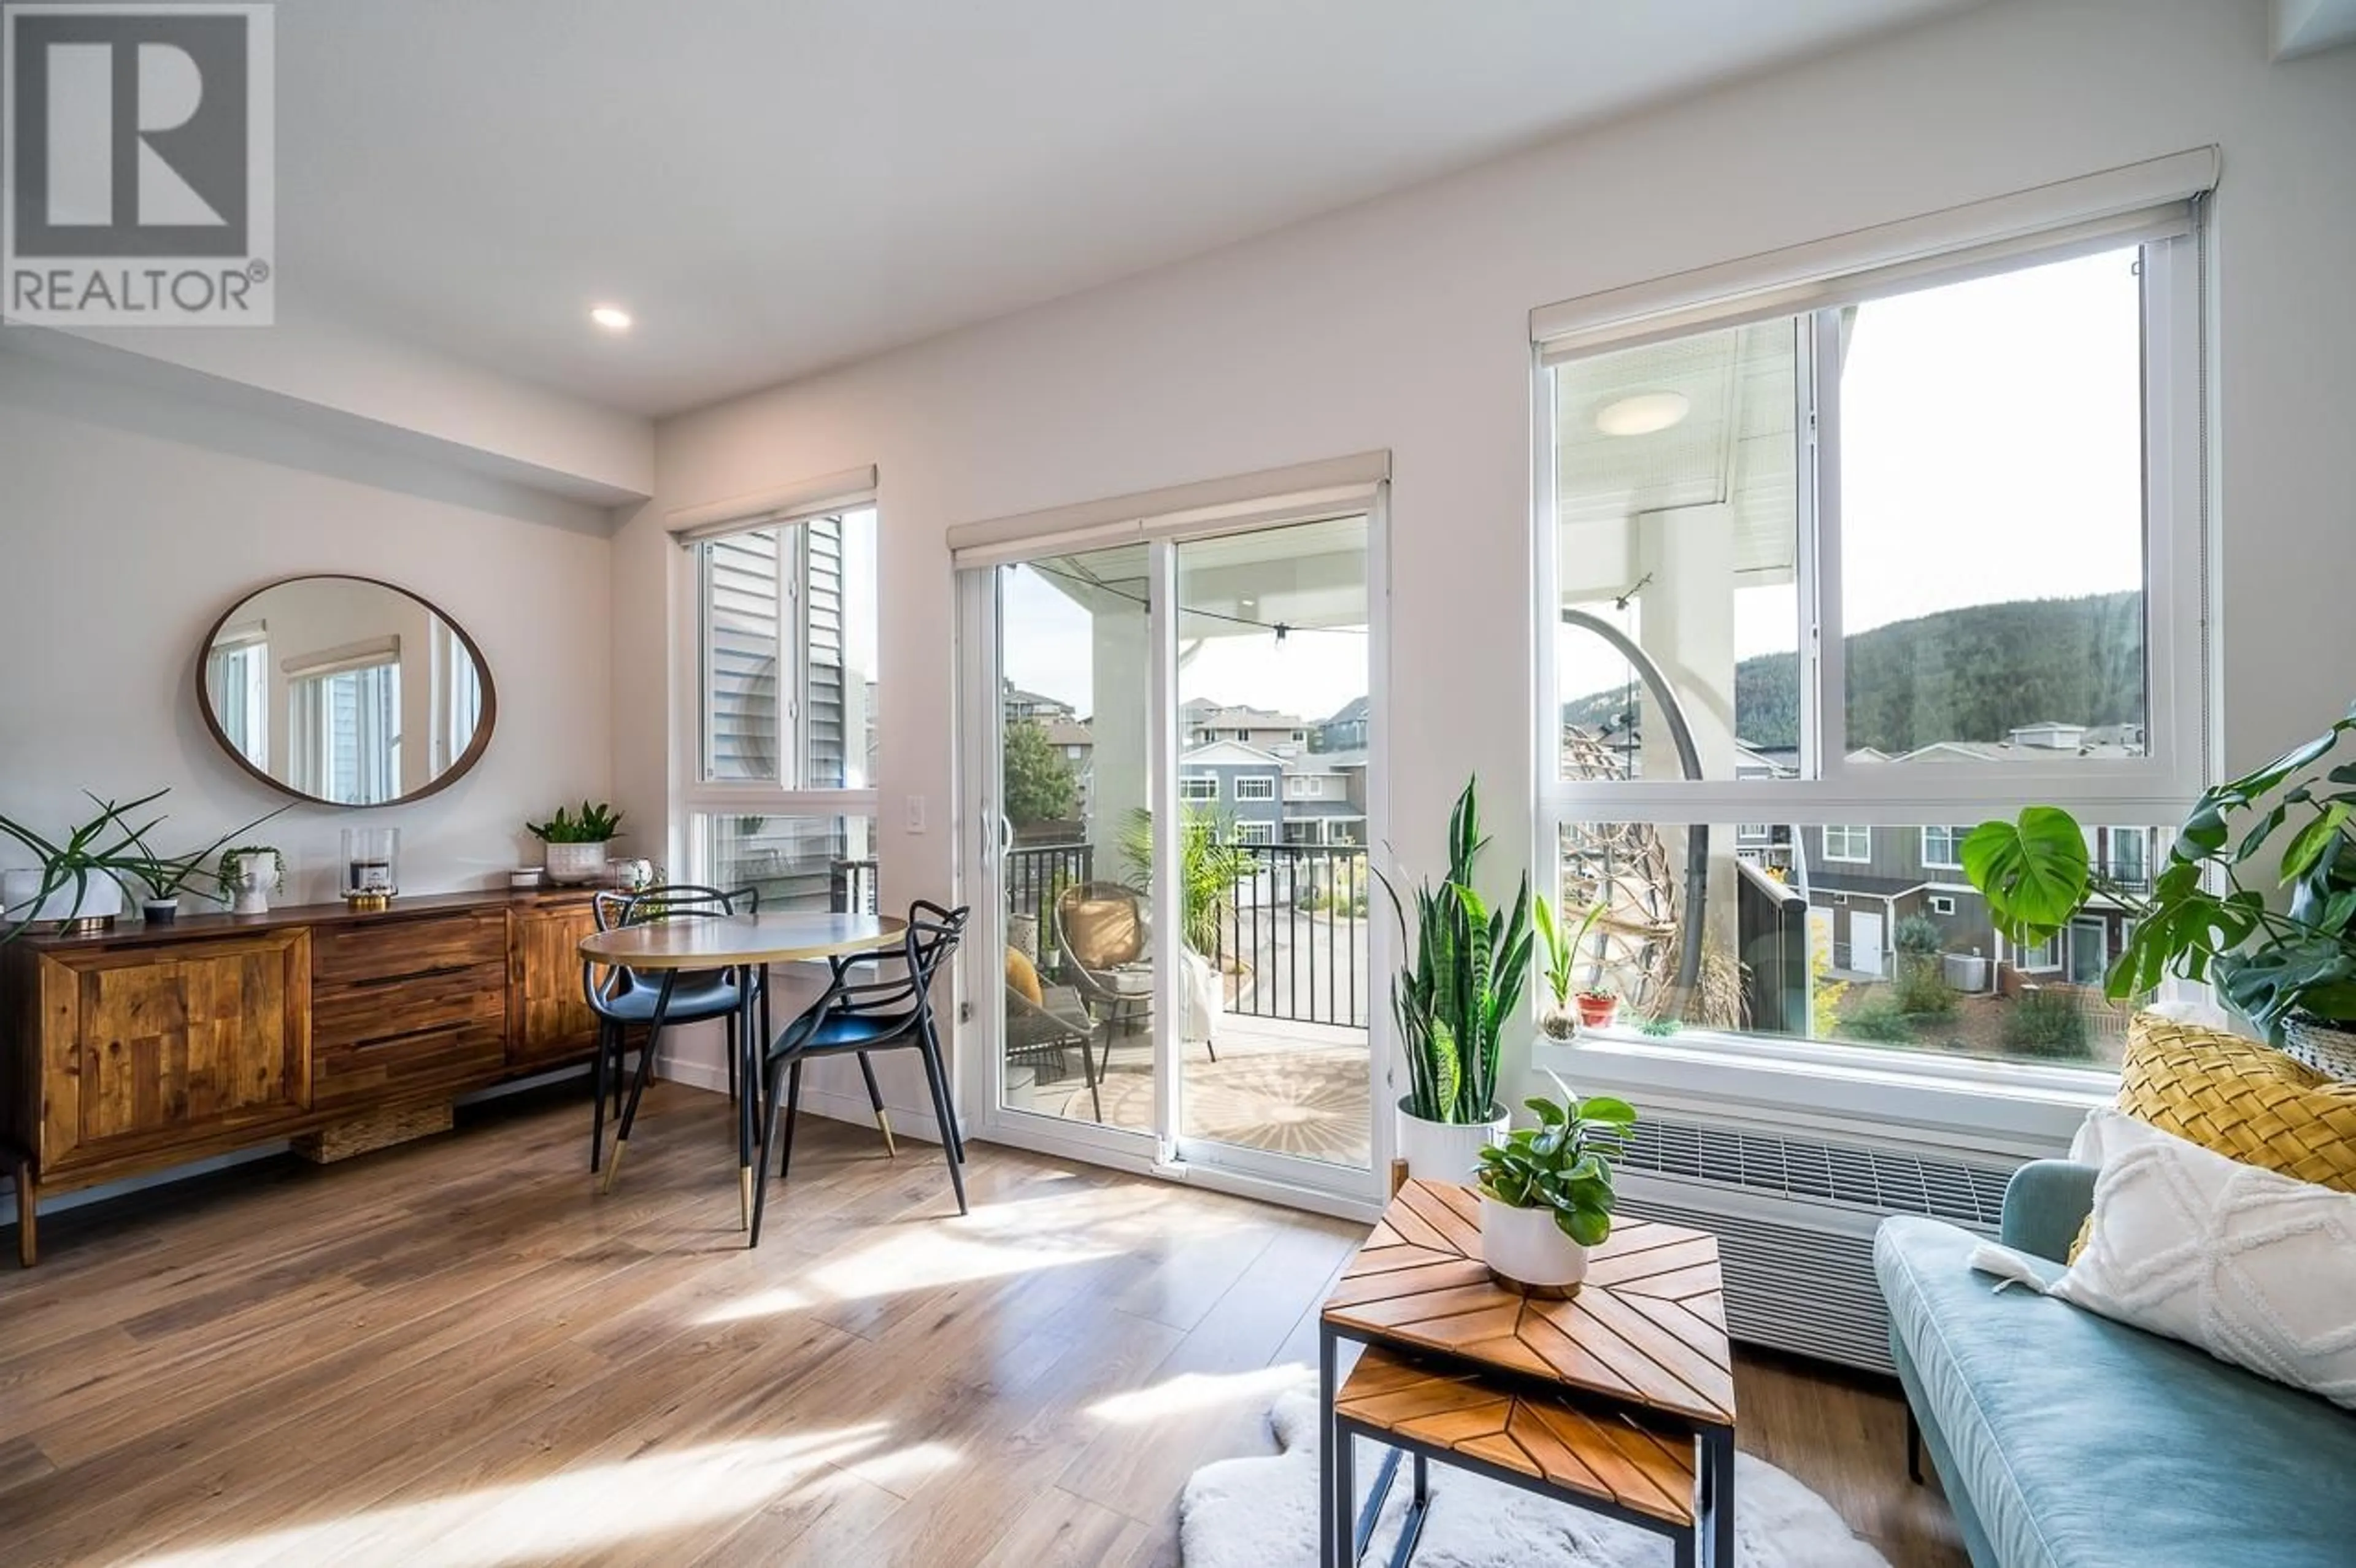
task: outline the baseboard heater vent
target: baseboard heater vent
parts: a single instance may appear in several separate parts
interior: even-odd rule
[[[1720,1240],[1730,1332],[1736,1339],[1878,1371],[1890,1371],[1885,1310],[1872,1270],[1872,1234],[1882,1217],[1895,1213],[1927,1214],[1988,1235],[1997,1227],[2008,1169],[1842,1144],[1788,1138],[1647,1115],[1630,1135],[1620,1161],[1622,1209],[1631,1215],[1712,1231]]]

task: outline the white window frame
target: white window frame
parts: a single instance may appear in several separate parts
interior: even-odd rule
[[[1259,846],[1273,846],[1276,842],[1276,823],[1262,819],[1240,820],[1236,825],[1236,842],[1239,844]]]
[[[1921,827],[1921,863],[1924,869],[1962,869],[1961,842],[1973,829],[1968,826],[1959,825],[1932,826]],[[1934,859],[1932,848],[1933,833],[1942,836],[1947,843],[1947,853]]]
[[[2151,828],[2116,825],[2104,825],[2104,850],[2097,869],[2117,880],[2120,862],[2115,851],[2121,835],[2131,835],[2141,843],[2140,869],[2135,880],[2141,880],[2147,885],[2153,875],[2154,837]]]
[[[1927,906],[1930,913],[1942,916],[1953,916],[1956,912],[1956,901],[1953,895],[1933,894],[1927,896]]]
[[[2202,372],[2206,264],[2202,196],[2215,182],[2215,150],[2206,150],[1832,240],[1533,312],[1534,661],[1535,846],[1549,881],[1563,825],[1589,821],[1663,825],[1768,823],[1901,828],[2009,816],[2030,802],[2060,805],[2085,821],[2175,821],[2207,777],[2216,727],[2207,703],[2210,526]],[[1815,364],[1833,364],[1837,308],[1856,300],[2134,245],[2141,245],[2147,750],[2143,756],[2009,763],[2001,770],[1927,760],[1894,768],[1847,758],[1842,660],[1838,378],[1815,376]],[[1555,362],[1781,315],[1803,318],[1797,416],[1801,648],[1814,656],[1814,678],[1802,694],[1800,777],[1776,779],[1564,781],[1558,765],[1561,700],[1554,654],[1558,622]],[[1762,1059],[1822,1065],[1863,1061],[1858,1048],[1829,1042],[1687,1030],[1687,1040]],[[1969,1079],[2093,1078],[2092,1071],[1976,1061],[1921,1068],[1922,1074]],[[1857,262],[1860,245],[1880,245],[1893,261],[1875,271]],[[1843,293],[1842,278],[1876,282],[1866,293]],[[1817,251],[1836,261],[1810,274],[1802,269]],[[1944,272],[1926,236],[1956,259]],[[1910,239],[1918,248],[1903,265],[1894,264]]]
[[[1221,780],[1216,773],[1187,773],[1181,775],[1179,782],[1179,799],[1190,803],[1216,802],[1222,798]]]
[[[688,867],[686,880],[710,880],[705,835],[696,829],[699,818],[724,816],[866,819],[868,846],[880,855],[880,780],[871,778],[859,788],[804,788],[778,781],[730,781],[707,778],[708,741],[706,732],[709,648],[703,626],[703,542],[766,528],[786,529],[873,510],[880,545],[882,520],[875,498],[873,470],[862,470],[862,487],[840,485],[828,492],[824,505],[713,518],[706,508],[669,518],[681,565],[675,574],[676,691],[688,721],[679,726],[678,787],[670,829],[674,864]],[[778,694],[781,707],[807,691],[808,628],[799,563],[807,552],[797,545],[792,569],[781,571],[780,593],[793,593],[792,612],[780,619],[792,629],[779,650]],[[780,712],[780,773],[797,779],[807,776],[807,731],[799,714]],[[887,677],[879,640],[874,677],[880,690]],[[846,766],[863,738],[845,733]],[[876,584],[880,617],[881,577]]]
[[[1819,827],[1823,858],[1827,864],[1870,864],[1872,858],[1872,830],[1870,825],[1838,823],[1827,823]],[[1862,853],[1848,853],[1852,838],[1857,834],[1864,834],[1864,848]],[[1835,834],[1841,835],[1843,852],[1836,853],[1834,848]]]
[[[1248,802],[1259,803],[1273,802],[1277,797],[1277,784],[1274,776],[1266,774],[1238,774],[1234,780],[1234,799],[1239,803]]]

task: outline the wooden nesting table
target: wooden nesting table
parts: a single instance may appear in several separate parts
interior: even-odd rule
[[[1588,1278],[1568,1300],[1528,1298],[1494,1283],[1480,1258],[1478,1196],[1468,1188],[1409,1181],[1343,1275],[1321,1316],[1322,1563],[1338,1568],[1360,1560],[1403,1454],[1413,1458],[1414,1499],[1393,1563],[1405,1565],[1421,1525],[1430,1459],[1578,1504],[1670,1537],[1679,1567],[1732,1568],[1735,1403],[1716,1238],[1704,1232],[1642,1221],[1623,1221],[1592,1254]],[[1356,1488],[1351,1445],[1360,1435],[1390,1448],[1366,1505],[1352,1518]],[[1341,1340],[1367,1347],[1345,1382],[1336,1383]]]

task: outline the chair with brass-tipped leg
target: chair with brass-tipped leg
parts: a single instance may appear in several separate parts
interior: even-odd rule
[[[957,947],[970,912],[920,901],[912,905],[905,930],[897,946],[831,958],[830,985],[819,999],[788,1024],[764,1052],[763,1119],[749,1244],[757,1245],[769,1179],[769,1159],[782,1115],[786,1133],[776,1173],[781,1179],[788,1171],[802,1065],[809,1060],[848,1054],[859,1057],[866,1086],[889,1145],[891,1129],[868,1057],[879,1050],[913,1050],[922,1061],[960,1215],[969,1211],[961,1171],[966,1151],[954,1115],[930,994],[932,983]],[[852,983],[859,965],[878,962],[900,964],[903,973],[879,982]]]
[[[610,967],[601,980],[594,964],[584,962],[584,993],[600,1025],[594,1070],[595,1094],[590,1169],[600,1170],[608,1095],[618,1118],[628,1075],[624,1067],[628,1028],[645,1027],[637,1075],[649,1076],[659,1030],[676,1024],[723,1019],[729,1033],[730,1096],[737,1096],[738,1029],[746,985],[753,986],[756,1001],[766,1013],[766,991],[758,970],[741,975],[735,967],[692,973],[637,974],[626,968]],[[602,892],[592,902],[600,931],[652,922],[758,912],[759,892],[751,887],[727,891],[698,885],[654,887],[637,893]],[[616,1162],[626,1143],[616,1141]]]

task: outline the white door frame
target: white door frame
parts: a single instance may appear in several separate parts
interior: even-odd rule
[[[951,1084],[961,1120],[977,1138],[1355,1219],[1375,1218],[1387,1199],[1396,1126],[1388,1114],[1392,1047],[1373,979],[1390,973],[1392,939],[1387,922],[1368,920],[1369,1168],[1326,1181],[1338,1168],[1288,1155],[1145,1135],[1003,1106],[1002,1008],[991,988],[1001,986],[1005,911],[998,895],[1005,847],[998,796],[1001,687],[995,565],[959,571],[957,584],[958,698],[959,878],[964,898],[975,906],[971,937],[960,954],[961,1006]],[[1167,607],[1175,603],[1176,541],[1235,531],[1213,523],[1200,532],[1153,540],[1149,630],[1154,707],[1170,721],[1151,726],[1148,791],[1157,826],[1154,923],[1162,931],[1177,930],[1177,779],[1170,747],[1177,710],[1174,628],[1165,626]],[[1369,848],[1387,840],[1390,800],[1388,484],[1384,482],[1365,506],[1368,615],[1368,754],[1365,839]],[[1178,1129],[1180,1051],[1157,1048],[1155,1099],[1160,1127]],[[1155,1017],[1178,1019],[1179,965],[1156,965]]]

